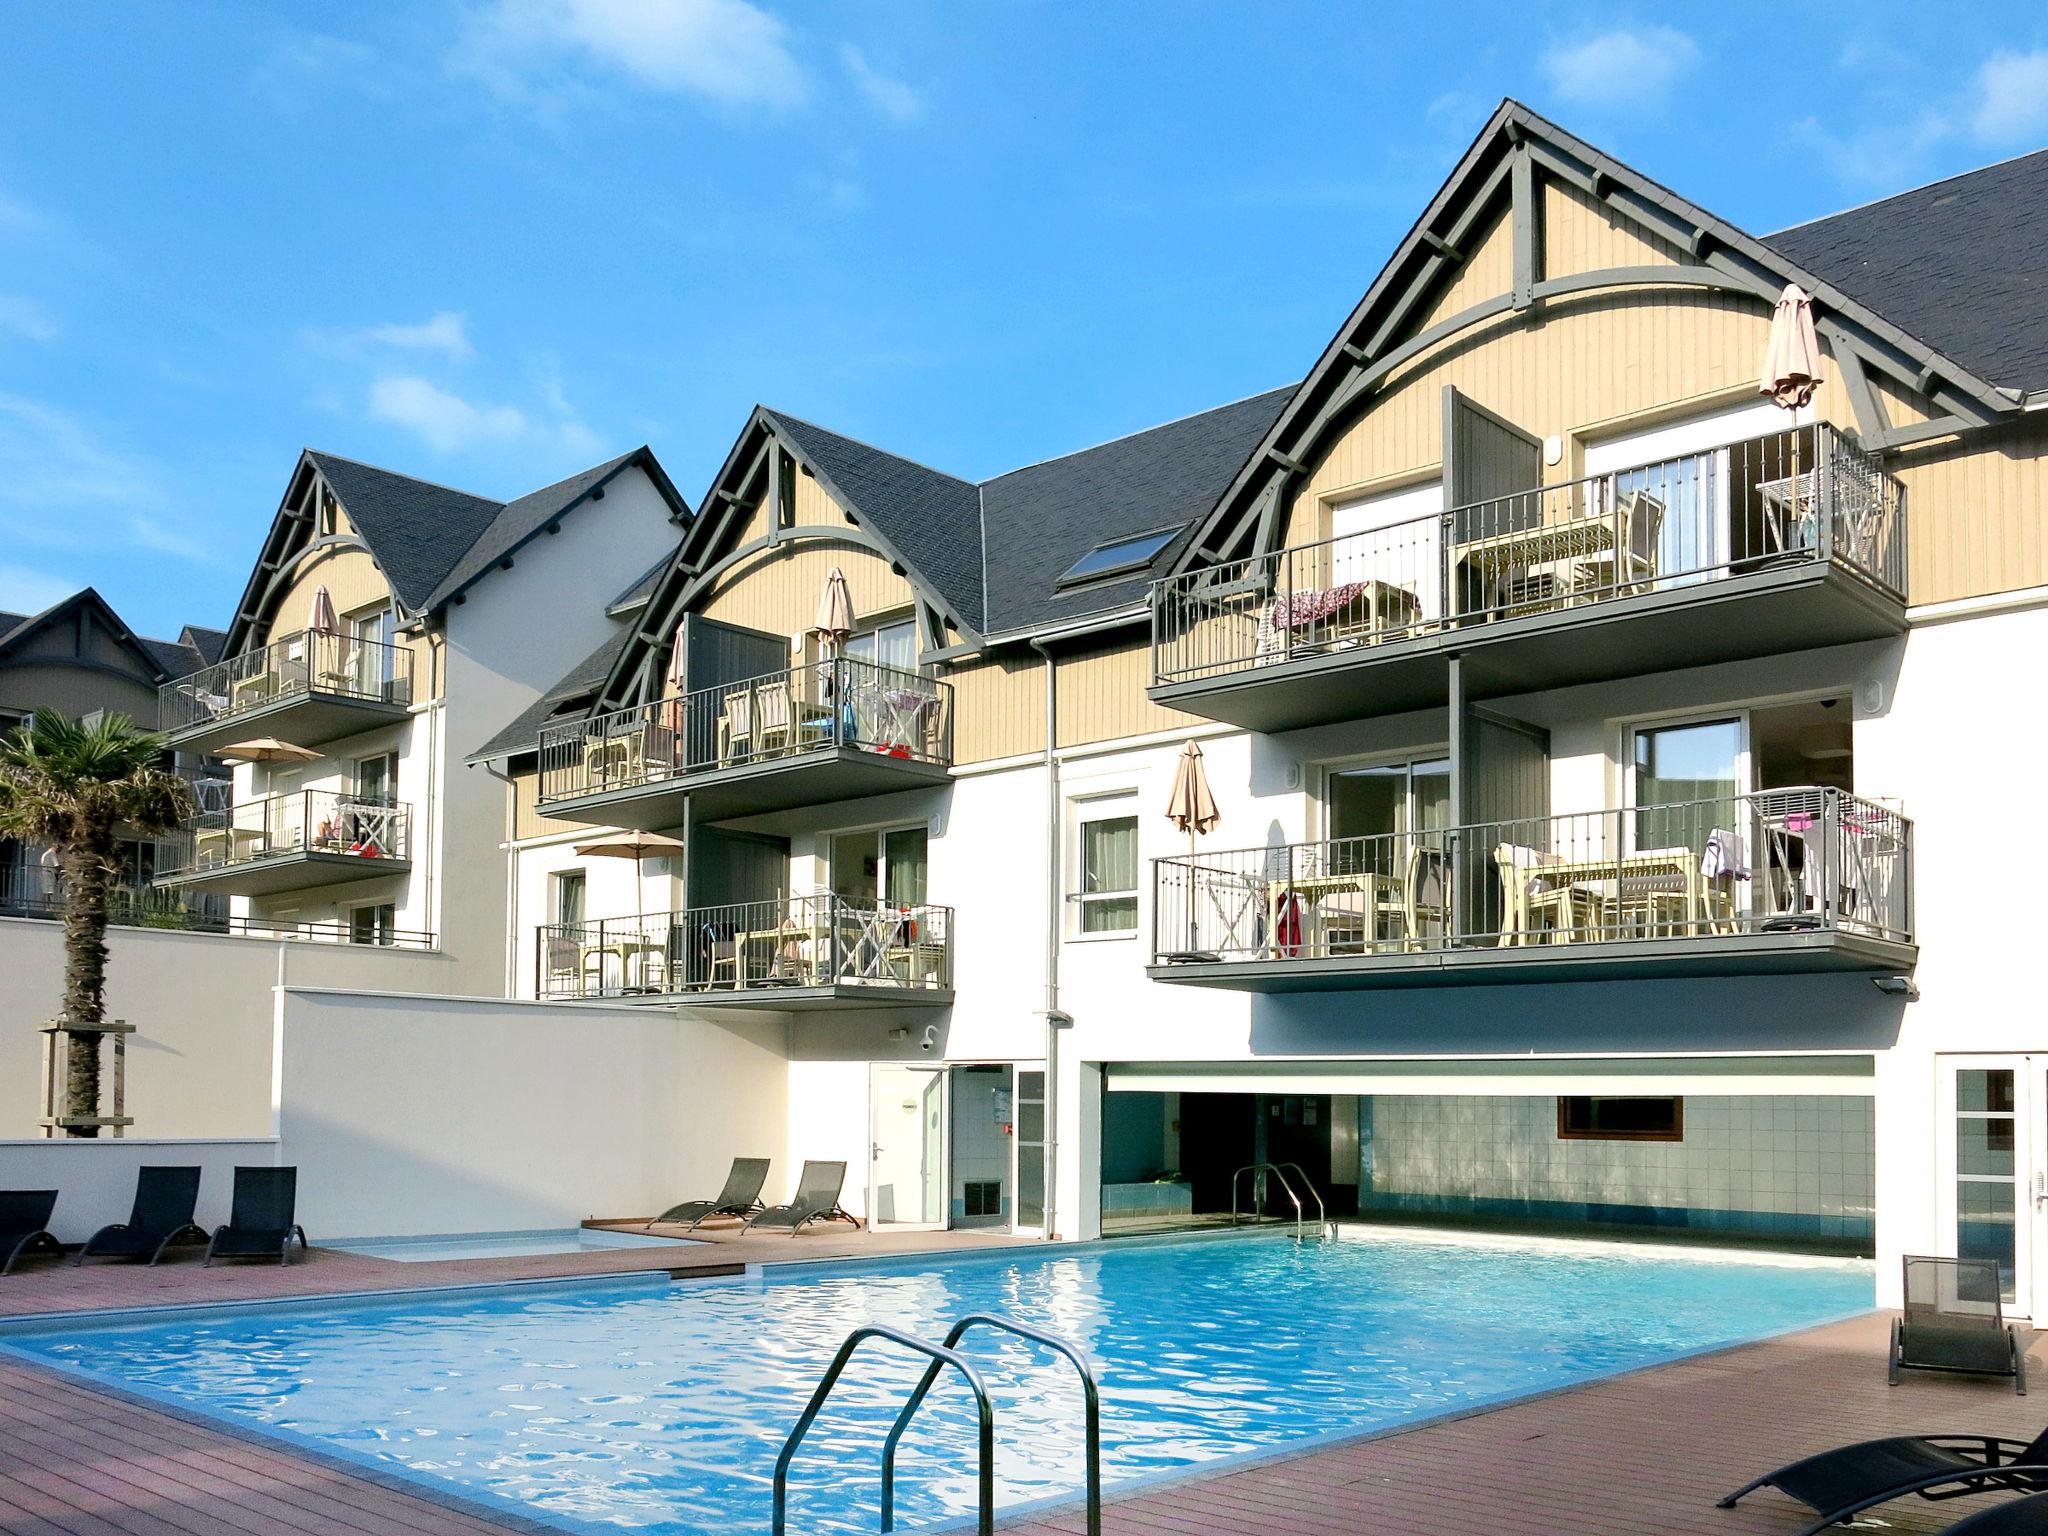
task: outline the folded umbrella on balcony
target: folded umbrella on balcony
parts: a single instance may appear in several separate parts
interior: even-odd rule
[[[1800,449],[1796,412],[1809,404],[1821,380],[1820,352],[1813,317],[1812,299],[1796,284],[1787,284],[1773,311],[1758,392],[1770,396],[1777,405],[1795,413],[1791,441],[1791,500],[1796,509],[1800,499]]]
[[[1206,834],[1220,824],[1221,816],[1207,780],[1204,756],[1197,742],[1189,740],[1178,760],[1166,810],[1167,817],[1177,829],[1187,833],[1189,840],[1188,952],[1196,949],[1196,920],[1192,892],[1196,877],[1193,865],[1196,835]]]
[[[339,635],[340,628],[335,608],[329,590],[323,585],[316,589],[312,601],[308,625],[310,631],[330,635]]]

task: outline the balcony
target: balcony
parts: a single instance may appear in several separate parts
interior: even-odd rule
[[[548,728],[540,739],[539,802],[553,818],[648,830],[681,824],[687,795],[698,822],[845,800],[946,782],[952,757],[952,688],[917,673],[841,657]]]
[[[409,808],[380,799],[360,798],[329,791],[310,790],[254,800],[194,818],[180,835],[158,843],[157,884],[246,896],[266,895],[406,873],[410,868]]]
[[[1462,657],[1467,696],[1482,698],[1895,635],[1905,630],[1906,553],[1903,487],[1838,430],[1820,425],[1528,491],[1167,578],[1153,586],[1152,697],[1156,702],[1254,730],[1275,731],[1444,704],[1450,655]]]
[[[254,735],[272,735],[310,749],[406,716],[413,701],[413,652],[408,648],[310,629],[161,686],[158,721],[171,746],[184,753],[205,754]]]
[[[538,928],[536,997],[555,1000],[638,999],[795,1012],[943,1006],[952,1002],[952,908],[939,906],[868,907],[825,894]]]
[[[1831,788],[1791,788],[1741,797],[1154,860],[1153,958],[1147,974],[1160,981],[1264,993],[1613,978],[1910,969],[1916,958],[1911,915],[1911,822],[1889,807]]]
[[[109,892],[109,921],[117,926],[224,932],[229,919],[226,896],[160,889],[146,873],[126,869]],[[61,870],[39,862],[0,860],[0,916],[61,920],[64,914],[65,878]]]

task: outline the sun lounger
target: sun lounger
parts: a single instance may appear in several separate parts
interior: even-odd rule
[[[1946,1530],[1943,1536],[2044,1536],[2048,1531],[2048,1493],[1997,1506],[1971,1516]]]
[[[803,1166],[797,1190],[789,1203],[768,1208],[754,1215],[742,1230],[787,1230],[793,1237],[812,1221],[842,1220],[858,1228],[859,1222],[838,1204],[847,1169],[844,1161],[807,1161]]]
[[[0,1276],[11,1271],[17,1259],[36,1252],[61,1254],[61,1245],[47,1229],[58,1195],[56,1190],[38,1191],[0,1191]]]
[[[145,1258],[154,1265],[169,1246],[182,1239],[206,1242],[207,1232],[193,1221],[202,1172],[198,1166],[142,1166],[138,1172],[137,1187],[131,1214],[126,1222],[108,1225],[95,1232],[81,1248],[77,1262],[82,1266],[88,1257]]]
[[[1965,1434],[1886,1438],[1845,1446],[1802,1459],[1764,1475],[1718,1502],[1725,1509],[1760,1487],[1773,1487],[1813,1509],[1819,1517],[1797,1535],[1814,1536],[1864,1510],[1911,1493],[1935,1501],[1994,1491],[2048,1493],[2048,1431],[2031,1442],[2024,1443],[2002,1437]]]
[[[1889,1379],[1896,1386],[1902,1368],[2013,1377],[2017,1394],[2026,1394],[2025,1359],[2016,1328],[2002,1320],[2002,1282],[1998,1264],[1992,1259],[1966,1259],[1908,1255],[1903,1258],[1904,1312],[1892,1325]]]
[[[304,1229],[295,1222],[296,1167],[251,1167],[236,1167],[229,1223],[215,1229],[209,1242],[205,1261],[209,1266],[217,1257],[277,1257],[281,1265],[289,1262],[290,1244],[296,1238],[302,1252],[308,1247]]]
[[[686,1201],[671,1207],[648,1223],[650,1227],[657,1222],[685,1222],[692,1231],[712,1216],[749,1217],[762,1208],[760,1197],[772,1160],[765,1158],[735,1158],[723,1188],[715,1199]]]

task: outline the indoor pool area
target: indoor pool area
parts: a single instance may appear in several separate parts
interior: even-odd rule
[[[499,1288],[27,1323],[0,1335],[0,1349],[573,1530],[730,1533],[767,1531],[774,1458],[842,1338],[853,1328],[880,1322],[935,1340],[964,1313],[998,1313],[1069,1338],[1095,1361],[1101,1384],[1104,1482],[1112,1494],[1195,1468],[1428,1419],[1858,1314],[1874,1303],[1868,1263],[1352,1229],[1342,1241],[1300,1243],[1277,1234],[1121,1242],[1032,1252],[780,1265],[748,1277],[678,1285],[657,1277]],[[791,1529],[852,1532],[878,1529],[881,1441],[923,1362],[878,1350],[857,1356],[790,1474]],[[984,1334],[961,1346],[987,1379],[996,1412],[998,1508],[1078,1496],[1081,1409],[1072,1367],[1023,1342]],[[950,1525],[972,1514],[975,1496],[972,1401],[956,1381],[942,1380],[902,1444],[896,1514],[901,1525]]]

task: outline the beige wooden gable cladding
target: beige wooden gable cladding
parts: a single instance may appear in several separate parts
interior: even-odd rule
[[[693,606],[695,612],[710,620],[790,637],[794,645],[814,621],[823,584],[834,567],[845,574],[858,620],[909,613],[915,596],[907,578],[896,574],[887,560],[867,549],[823,540],[805,540],[765,549],[731,568]],[[795,480],[795,522],[799,527],[852,528],[851,520],[810,475],[799,472]],[[741,533],[731,543],[735,550],[767,537],[773,530],[773,510],[763,497],[750,509]]]

